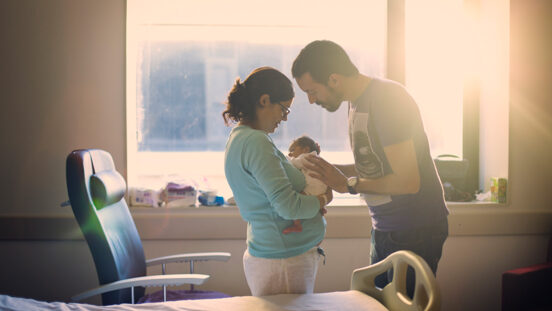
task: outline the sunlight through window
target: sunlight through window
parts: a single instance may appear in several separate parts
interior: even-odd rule
[[[228,190],[223,173],[223,152],[230,129],[224,125],[221,115],[225,98],[237,77],[244,78],[253,69],[260,66],[273,66],[291,78],[291,64],[302,47],[313,40],[322,39],[333,40],[344,46],[362,73],[384,77],[386,61],[386,1],[380,0],[363,3],[345,0],[338,6],[320,6],[319,1],[282,1],[274,2],[246,1],[128,1],[127,36],[127,84],[128,174],[129,186],[151,184],[153,180],[182,177],[203,181],[213,188]],[[346,126],[336,126],[348,122],[346,105],[331,115],[319,108],[309,104],[305,94],[296,86],[296,95],[288,121],[271,136],[280,149],[286,150],[293,139],[306,133],[320,143],[323,156],[334,163],[353,163]],[[359,40],[359,32],[364,39]]]

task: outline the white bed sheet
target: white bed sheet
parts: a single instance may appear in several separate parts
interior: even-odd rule
[[[161,311],[181,311],[218,310],[230,311],[245,310],[265,311],[300,310],[365,311],[384,311],[389,310],[375,299],[359,291],[351,290],[326,293],[319,293],[304,295],[288,294],[260,297],[244,296],[218,299],[200,300],[172,301],[161,303],[138,304],[134,305],[126,304],[107,306],[100,306],[78,303],[46,302],[37,300],[0,295],[0,310],[10,311],[21,310],[31,311],[46,310],[97,311],[101,310],[134,311],[146,310]]]

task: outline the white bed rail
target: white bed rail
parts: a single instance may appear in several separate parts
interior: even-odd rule
[[[351,289],[361,291],[373,297],[386,306],[389,310],[406,311],[439,311],[441,302],[439,289],[436,280],[432,271],[427,264],[421,257],[410,251],[399,251],[390,255],[383,260],[373,265],[367,267],[354,270],[351,279]],[[408,265],[415,270],[415,288],[412,300],[406,294],[406,278]],[[393,280],[382,289],[375,287],[375,277],[393,268]]]

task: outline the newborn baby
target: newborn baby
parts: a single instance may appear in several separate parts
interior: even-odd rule
[[[301,136],[292,142],[289,148],[289,154],[290,162],[304,174],[306,183],[303,193],[307,195],[319,195],[326,192],[327,186],[321,181],[309,175],[310,170],[306,169],[303,164],[307,161],[304,157],[308,154],[318,155],[320,152],[320,146],[308,136]],[[284,235],[293,232],[302,232],[302,227],[301,220],[295,220],[293,225],[283,230]]]

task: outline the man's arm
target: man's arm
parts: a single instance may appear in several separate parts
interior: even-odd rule
[[[335,167],[339,170],[347,177],[357,176],[358,175],[355,168],[354,164],[334,164]]]
[[[398,194],[410,194],[418,192],[420,187],[420,178],[414,146],[412,139],[410,139],[402,142],[384,147],[384,151],[392,170],[392,173],[376,179],[372,179],[360,178],[355,190],[360,193],[389,194],[393,195]],[[347,176],[336,167],[319,157],[313,156],[308,156],[309,162],[306,167],[314,172],[310,176],[321,180],[334,190],[341,193],[348,192],[347,185]]]

